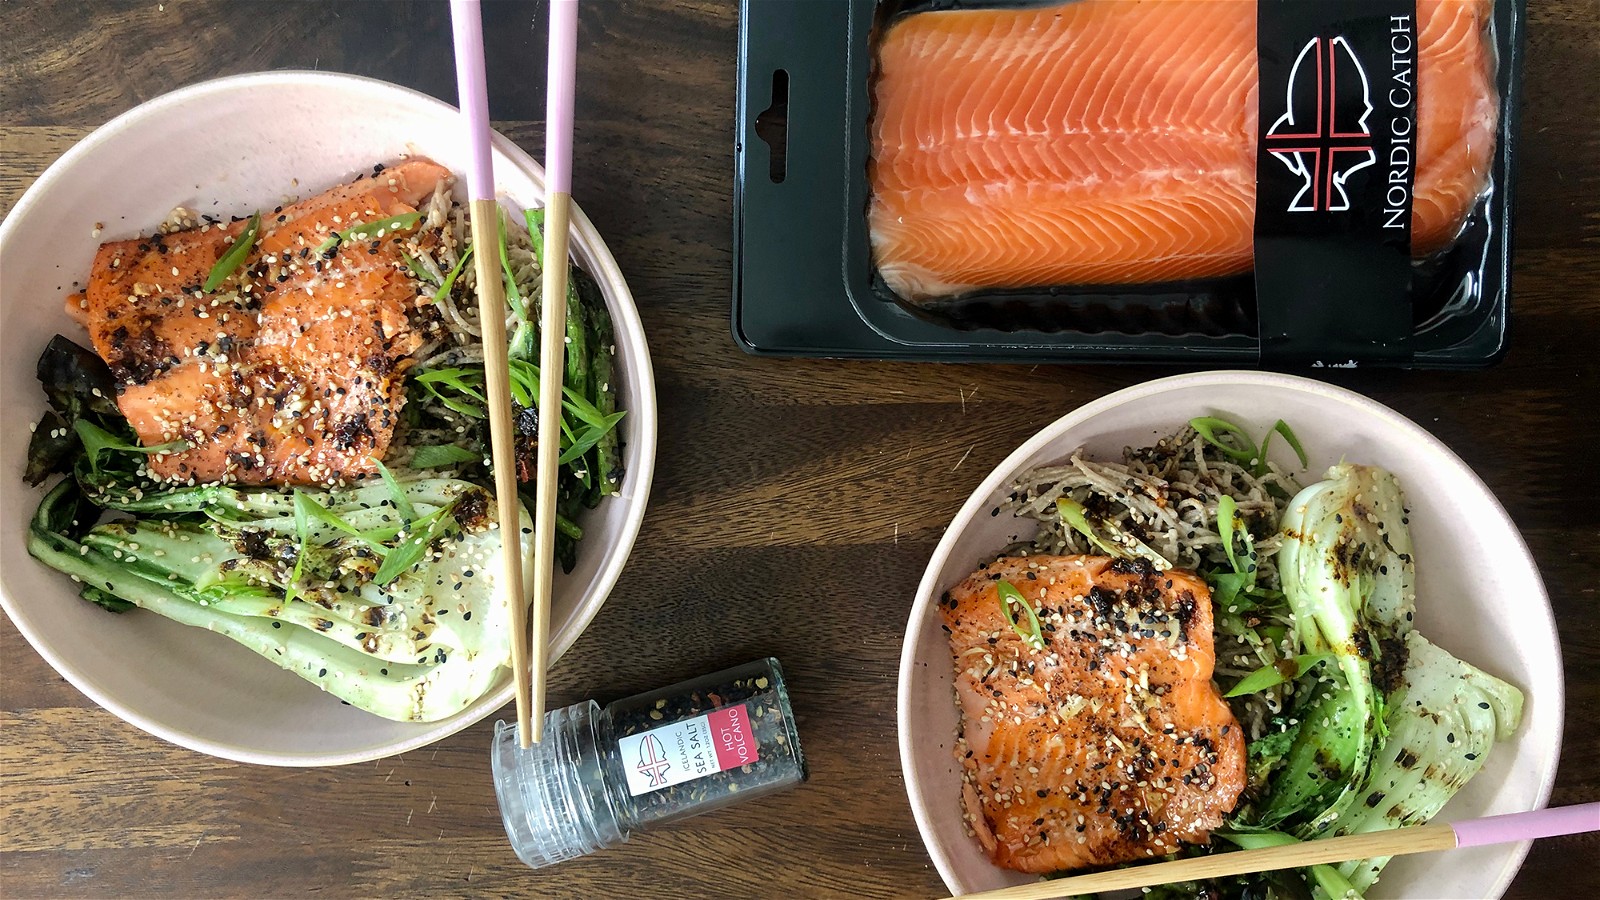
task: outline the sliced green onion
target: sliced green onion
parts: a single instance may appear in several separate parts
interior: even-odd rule
[[[347,241],[367,240],[413,227],[421,220],[423,214],[420,211],[396,215],[364,223],[358,223],[331,235],[315,248],[314,253],[321,255]]]
[[[1281,647],[1288,634],[1287,625],[1274,622],[1261,625],[1258,629],[1259,636],[1274,647]]]
[[[595,446],[623,417],[624,412],[617,412],[605,418],[603,426],[591,425],[582,432],[561,455],[559,459],[559,464],[569,464],[582,456]]]
[[[298,597],[298,587],[302,574],[309,543],[311,513],[308,504],[316,504],[297,487],[293,492],[295,530],[297,541],[296,557],[285,587],[285,604],[293,602]]]
[[[545,212],[543,208],[530,208],[524,210],[525,219],[532,244],[534,256],[539,263],[542,272],[544,268],[544,241],[543,232]]]
[[[308,495],[301,493],[296,500],[296,516],[304,513],[308,521],[313,518],[364,543],[379,557],[389,552],[383,541],[391,540],[397,534],[399,529],[394,527],[361,531]]]
[[[245,228],[236,238],[231,246],[215,263],[203,285],[203,289],[207,292],[215,291],[229,277],[242,266],[250,254],[259,232],[260,220],[259,212],[250,217]]]
[[[483,406],[487,401],[484,395],[471,381],[481,382],[483,372],[462,368],[426,369],[413,374],[412,379],[449,408],[471,418],[485,418]],[[470,404],[448,395],[442,388],[446,388],[477,401],[478,405]]]
[[[1218,449],[1227,456],[1239,462],[1250,463],[1260,458],[1257,448],[1246,432],[1232,423],[1218,417],[1197,417],[1188,423],[1205,441]],[[1243,447],[1236,447],[1222,440],[1221,435],[1232,435],[1242,442]]]
[[[474,247],[469,244],[459,258],[456,263],[446,275],[433,295],[433,302],[439,302],[449,295],[461,271],[474,252]]]
[[[1278,661],[1272,664],[1261,667],[1243,678],[1223,696],[1231,698],[1257,693],[1293,680],[1306,673],[1316,666],[1333,658],[1331,653],[1300,655]]]
[[[376,457],[372,457],[372,461],[390,492],[392,501],[397,511],[408,526],[412,524],[417,517],[417,513],[409,498],[390,470]]]
[[[1093,545],[1109,556],[1120,558],[1140,558],[1150,562],[1158,571],[1165,571],[1172,568],[1172,563],[1137,537],[1122,530],[1110,521],[1100,523],[1110,535],[1110,542],[1102,537],[1087,517],[1087,511],[1082,505],[1067,497],[1057,499],[1058,514],[1064,523],[1086,537]]]
[[[1296,435],[1284,420],[1279,419],[1265,436],[1261,445],[1256,475],[1264,474],[1267,469],[1267,462],[1268,448],[1274,433],[1281,435],[1288,443],[1297,456],[1301,468],[1305,468],[1308,464],[1308,457]]]
[[[1237,505],[1231,496],[1223,495],[1217,501],[1217,527],[1220,539],[1232,570],[1240,579],[1237,590],[1242,593],[1252,593],[1256,586],[1257,558],[1252,535],[1237,513]],[[1242,556],[1235,551],[1236,535],[1243,540],[1245,550]]]
[[[1081,534],[1097,547],[1108,555],[1118,557],[1124,556],[1123,552],[1102,539],[1087,519],[1086,509],[1079,503],[1067,497],[1061,497],[1056,502],[1058,513],[1063,522]]]
[[[1235,573],[1242,573],[1241,568],[1235,554],[1233,546],[1237,509],[1236,503],[1231,496],[1223,495],[1218,499],[1216,516],[1219,535],[1228,560]]]
[[[481,460],[483,455],[460,446],[451,444],[429,445],[415,448],[410,464],[415,469],[441,468],[456,464]]]
[[[374,583],[381,586],[389,583],[419,562],[433,541],[444,535],[447,530],[456,524],[452,515],[454,503],[436,511],[411,524],[411,531],[404,540],[389,551],[374,578]]]
[[[526,322],[528,318],[527,310],[518,288],[510,265],[507,240],[507,232],[509,225],[502,208],[497,233],[501,268],[504,274],[506,298],[519,322]]]
[[[418,280],[430,283],[437,284],[435,276],[424,267],[421,264],[418,259],[409,254],[402,251],[401,256],[408,268]]]
[[[1043,650],[1045,645],[1040,622],[1037,614],[1018,589],[1007,580],[1000,580],[997,585],[1000,606],[1004,618],[1016,633],[1035,650]],[[1010,608],[1014,604],[1021,608],[1027,616],[1027,626],[1020,625]]]
[[[348,241],[357,240],[366,240],[387,235],[412,228],[420,222],[423,216],[422,212],[414,211],[363,223],[359,223],[341,232],[342,240]]]

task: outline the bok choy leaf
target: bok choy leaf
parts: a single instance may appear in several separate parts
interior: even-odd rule
[[[358,707],[397,721],[434,721],[458,712],[493,688],[509,658],[509,611],[495,586],[501,539],[491,526],[494,507],[481,487],[449,478],[370,482],[348,490],[285,492],[210,485],[101,501],[133,516],[83,529],[89,522],[77,483],[65,478],[41,502],[30,529],[29,551],[44,563],[95,586],[97,591],[182,623],[218,632]],[[451,523],[452,536],[430,528],[426,542],[407,534],[397,504],[409,507],[422,521]],[[379,579],[380,564],[396,569],[390,582]],[[525,511],[518,526],[532,534]]]
[[[1395,477],[1375,467],[1341,464],[1328,469],[1324,481],[1310,486],[1292,499],[1281,523],[1284,541],[1277,558],[1284,593],[1295,617],[1301,654],[1328,654],[1337,674],[1318,681],[1310,710],[1300,718],[1310,724],[1301,730],[1263,811],[1263,825],[1294,825],[1303,837],[1321,832],[1352,806],[1384,728],[1385,683],[1399,672],[1373,665],[1409,631],[1414,594],[1414,570],[1403,498]]]
[[[1332,825],[1333,834],[1370,832],[1426,823],[1483,767],[1495,742],[1508,739],[1520,725],[1523,697],[1518,689],[1452,656],[1414,631],[1405,636],[1406,661],[1401,688],[1387,718],[1388,735],[1358,793],[1362,802],[1351,805]],[[1388,857],[1341,864],[1338,868],[1358,890],[1372,886]]]

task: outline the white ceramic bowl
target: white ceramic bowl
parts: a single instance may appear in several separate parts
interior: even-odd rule
[[[926,569],[908,624],[899,677],[898,716],[900,753],[909,798],[924,842],[948,889],[957,894],[1028,882],[1031,876],[995,868],[964,829],[960,803],[960,769],[951,750],[958,726],[950,653],[935,607],[937,597],[1014,540],[1034,532],[1032,521],[990,515],[1016,477],[1033,467],[1065,459],[1080,446],[1099,458],[1119,459],[1123,447],[1148,445],[1198,415],[1221,415],[1259,437],[1280,417],[1292,426],[1312,459],[1305,484],[1341,458],[1382,466],[1397,474],[1410,505],[1417,566],[1417,629],[1449,652],[1519,686],[1527,699],[1521,728],[1513,739],[1496,745],[1483,771],[1444,809],[1448,819],[1540,808],[1548,799],[1559,753],[1564,701],[1560,654],[1550,607],[1537,569],[1518,532],[1492,494],[1457,456],[1416,424],[1362,396],[1306,378],[1250,372],[1216,372],[1160,379],[1110,394],[1059,419],[1021,446],[979,485],[951,524]],[[1387,868],[1368,898],[1488,898],[1501,896],[1527,852],[1526,843],[1397,858]]]
[[[392,722],[347,706],[315,686],[219,636],[141,612],[114,616],[78,598],[69,579],[31,559],[25,549],[27,523],[42,494],[21,482],[29,429],[46,407],[33,373],[38,353],[55,332],[84,337],[62,312],[62,299],[84,278],[99,242],[152,230],[177,205],[225,215],[276,205],[285,194],[309,196],[403,153],[421,153],[462,174],[468,153],[458,111],[434,98],[384,82],[337,74],[286,71],[244,75],[197,84],[147,102],[101,127],[62,156],[25,194],[0,227],[0,338],[5,348],[0,405],[5,425],[0,441],[0,601],[16,626],[61,675],[106,709],[148,732],[195,750],[244,762],[299,766],[355,763],[418,748],[471,725],[505,705],[512,696],[509,671],[489,694],[454,717],[428,724]],[[621,571],[643,519],[657,445],[655,395],[647,346],[629,290],[611,254],[590,221],[574,206],[572,248],[578,260],[598,280],[615,324],[626,469],[620,497],[610,498],[583,519],[586,534],[574,572],[557,576],[550,622],[552,658],[567,650],[598,611]],[[510,141],[496,134],[494,160],[498,194],[514,207],[537,206],[543,197],[541,166]]]

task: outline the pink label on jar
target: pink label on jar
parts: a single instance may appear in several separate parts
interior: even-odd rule
[[[621,738],[618,743],[619,751],[626,763],[624,770],[630,794],[634,796],[752,763],[758,760],[757,743],[751,732],[747,706],[740,704]]]
[[[753,763],[758,760],[758,748],[750,727],[747,708],[744,704],[717,710],[708,715],[719,770],[725,770]]]

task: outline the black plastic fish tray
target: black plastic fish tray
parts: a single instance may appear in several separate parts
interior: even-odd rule
[[[1263,365],[1253,275],[1173,284],[990,292],[913,310],[888,288],[873,268],[867,226],[872,67],[875,37],[890,17],[963,4],[957,0],[927,0],[911,6],[873,0],[741,0],[737,111],[733,337],[742,348],[755,355],[940,361],[1213,363],[1234,366]],[[1500,114],[1490,187],[1458,240],[1441,255],[1413,264],[1410,283],[1414,326],[1403,358],[1312,361],[1311,365],[1394,365],[1417,368],[1472,368],[1494,363],[1506,352],[1508,335],[1511,199],[1524,0],[1497,0],[1493,18]]]

